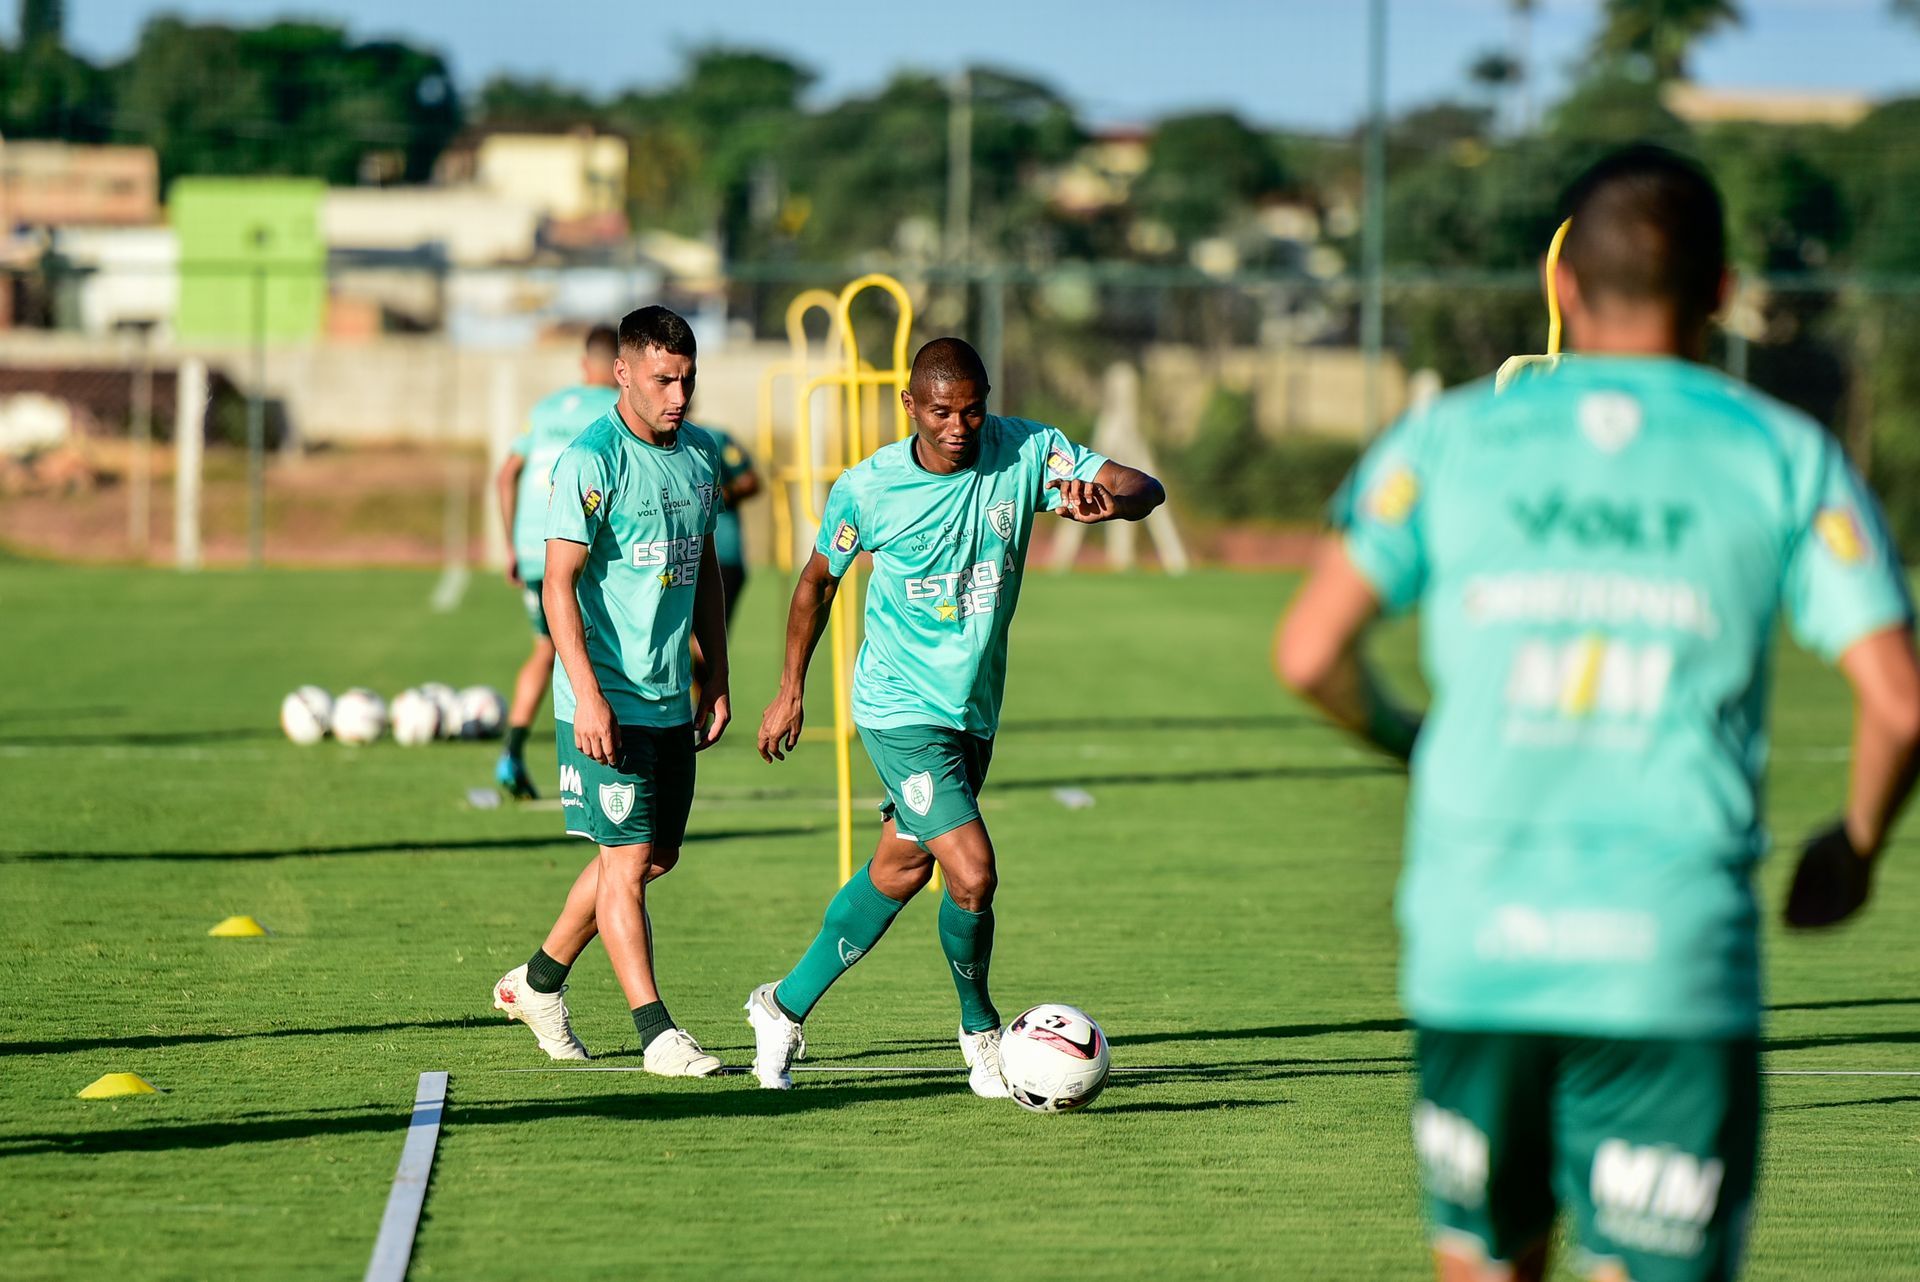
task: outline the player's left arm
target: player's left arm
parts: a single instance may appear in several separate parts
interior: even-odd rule
[[[731,718],[726,626],[725,590],[717,560],[713,535],[705,538],[696,586],[692,621],[694,640],[707,670],[694,716],[696,751],[710,747],[719,740]]]
[[[1420,716],[1395,704],[1362,656],[1362,643],[1368,628],[1379,614],[1382,605],[1372,585],[1353,564],[1339,536],[1324,539],[1313,572],[1281,623],[1275,654],[1276,669],[1282,681],[1339,726],[1404,763],[1410,757],[1420,726]]]
[[[521,584],[515,540],[519,481],[526,464],[525,456],[518,452],[509,452],[496,473],[496,492],[502,514],[507,550],[506,576],[510,584],[517,586]]]
[[[1084,523],[1097,523],[1110,520],[1140,521],[1165,501],[1164,487],[1157,479],[1141,471],[1109,459],[1104,461],[1093,478],[1086,480],[1069,477],[1052,480],[1048,487],[1059,492],[1061,502],[1056,511],[1061,517]]]

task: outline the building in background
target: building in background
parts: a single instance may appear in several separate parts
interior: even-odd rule
[[[504,130],[478,131],[460,139],[444,153],[435,169],[436,182],[449,188],[469,188],[530,207],[547,221],[546,237],[559,247],[582,247],[620,242],[627,235],[626,207],[629,151],[626,139],[585,125],[554,131]]]
[[[153,149],[141,146],[94,146],[45,141],[0,141],[0,229],[152,225],[160,220],[158,160]]]

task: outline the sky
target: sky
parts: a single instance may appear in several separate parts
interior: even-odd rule
[[[69,43],[92,60],[115,60],[132,50],[143,23],[160,12],[244,24],[292,14],[343,24],[357,39],[396,35],[443,52],[465,90],[498,73],[557,79],[607,93],[629,86],[656,86],[672,79],[686,50],[714,43],[779,50],[816,72],[824,101],[871,89],[901,66],[946,73],[969,63],[1002,67],[1049,83],[1100,124],[1144,123],[1174,111],[1225,107],[1266,126],[1337,130],[1355,124],[1365,113],[1366,1],[1350,0],[972,0],[926,24],[915,19],[934,8],[911,0],[690,0],[664,5],[643,0],[468,0],[455,6],[408,0],[67,0]],[[1876,98],[1920,93],[1920,24],[1895,20],[1886,0],[1744,0],[1746,25],[1704,41],[1695,54],[1695,79],[1718,87],[1859,91]],[[1483,51],[1509,46],[1513,30],[1506,0],[1389,0],[1389,98],[1395,109],[1462,94],[1466,67]],[[1542,99],[1557,97],[1596,27],[1600,0],[1543,0],[1533,24],[1532,49]],[[10,28],[13,5],[0,1]]]

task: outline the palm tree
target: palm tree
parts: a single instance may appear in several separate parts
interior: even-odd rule
[[[1741,23],[1744,17],[1736,0],[1607,0],[1597,49],[1602,56],[1644,59],[1657,80],[1666,81],[1685,77],[1687,53],[1699,39],[1722,27]],[[1917,0],[1893,0],[1898,5],[1913,5]]]

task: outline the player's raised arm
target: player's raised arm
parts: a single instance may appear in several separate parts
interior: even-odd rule
[[[765,711],[757,742],[761,756],[769,762],[782,759],[797,746],[804,723],[804,684],[811,657],[825,628],[840,580],[826,557],[815,550],[802,570],[790,606],[780,690]]]
[[[619,728],[607,699],[602,694],[587,648],[585,628],[576,589],[587,559],[588,545],[558,538],[548,538],[543,588],[543,603],[555,647],[576,698],[574,725],[576,745],[582,753],[600,764],[613,765],[618,750]]]
[[[496,475],[496,489],[503,519],[503,527],[507,548],[507,559],[506,575],[509,583],[517,586],[521,582],[515,540],[515,525],[517,514],[519,481],[526,464],[525,455],[517,451],[508,453]]]
[[[1360,646],[1366,630],[1378,614],[1381,605],[1370,582],[1353,566],[1340,538],[1325,538],[1311,575],[1281,624],[1275,656],[1276,669],[1284,683],[1323,712],[1331,721],[1403,762],[1410,757],[1420,723],[1418,716],[1398,707],[1388,696],[1362,657]]]
[[[1166,500],[1164,488],[1157,479],[1141,471],[1106,459],[1092,479],[1059,478],[1049,482],[1049,488],[1059,492],[1061,502],[1055,512],[1063,518],[1089,524],[1112,520],[1137,521],[1143,519]]]

